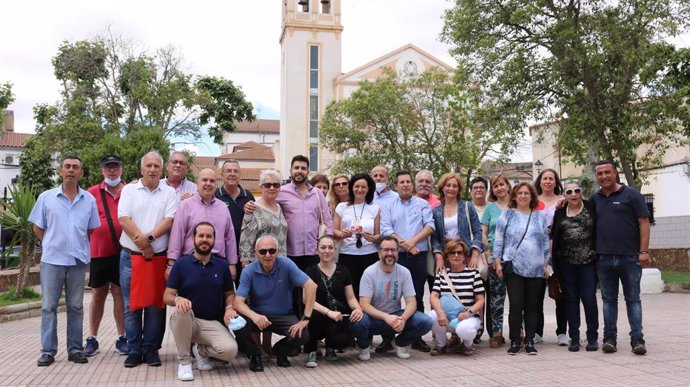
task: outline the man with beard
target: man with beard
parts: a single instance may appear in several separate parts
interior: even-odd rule
[[[399,196],[389,201],[387,206],[381,209],[381,235],[386,236],[393,236],[399,243],[399,263],[410,271],[416,295],[416,306],[418,311],[424,312],[423,298],[426,275],[427,255],[430,248],[428,244],[428,238],[434,230],[435,225],[428,202],[413,196],[413,185],[410,171],[399,171],[396,175],[395,185]],[[420,337],[412,344],[412,348],[425,352],[429,352],[430,348]]]
[[[189,168],[187,154],[184,152],[176,151],[171,154],[166,166],[166,177],[161,180],[166,185],[174,189],[179,200],[187,199],[196,193],[196,185],[186,178]]]
[[[193,229],[197,224],[203,221],[211,223],[220,235],[213,246],[213,253],[225,259],[233,278],[236,278],[237,253],[233,223],[230,214],[226,209],[225,204],[214,196],[216,189],[216,173],[211,169],[202,169],[197,179],[197,193],[190,198],[180,203],[177,209],[171,232],[170,240],[168,248],[168,259],[176,260],[182,255],[192,254],[194,250]]]
[[[211,252],[215,243],[215,229],[210,222],[201,222],[193,228],[194,254],[180,257],[172,268],[164,295],[164,303],[175,308],[170,320],[170,325],[178,352],[178,379],[182,381],[193,380],[191,352],[196,359],[198,371],[211,371],[215,367],[210,357],[229,362],[234,359],[238,351],[238,343],[244,352],[258,356],[258,349],[252,341],[247,326],[232,332],[226,326],[238,315],[233,306],[235,296],[233,282],[227,267],[227,261]],[[253,372],[261,370],[252,367]]]
[[[123,230],[120,240],[122,248],[120,259],[120,281],[125,307],[125,326],[128,348],[128,355],[124,363],[127,368],[135,367],[144,362],[151,366],[161,366],[161,361],[158,353],[165,330],[165,308],[151,306],[130,310],[130,298],[132,279],[133,259],[143,259],[150,262],[154,257],[167,257],[167,250],[169,235],[178,202],[175,190],[160,181],[163,162],[161,155],[152,150],[141,159],[141,170],[142,178],[134,184],[128,184],[123,188],[118,209],[118,217]],[[161,281],[163,276],[168,274],[174,261],[169,260],[165,273],[155,273]]]
[[[390,235],[382,239],[379,249],[379,255],[380,261],[367,268],[362,277],[360,285],[360,304],[364,314],[363,318],[352,326],[359,350],[358,358],[362,361],[368,361],[370,357],[370,335],[379,335],[396,336],[393,342],[398,358],[405,359],[410,357],[409,348],[412,343],[431,330],[432,320],[426,315],[418,311],[414,288],[410,271],[397,263],[399,246],[397,240]],[[405,298],[405,309],[401,309],[401,298]]]
[[[326,225],[326,235],[332,235],[332,220],[326,200],[320,190],[315,188],[308,182],[309,166],[309,161],[307,157],[302,155],[298,155],[292,158],[290,173],[292,181],[282,186],[279,194],[276,200],[281,207],[285,218],[288,224],[287,245],[287,256],[303,271],[319,262],[316,252],[319,227],[322,222]]]

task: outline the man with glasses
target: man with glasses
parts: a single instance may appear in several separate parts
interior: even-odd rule
[[[166,166],[167,175],[161,181],[174,189],[179,200],[184,200],[194,195],[197,190],[195,184],[187,179],[186,178],[189,168],[187,154],[179,151],[176,151],[171,154]]]
[[[40,265],[40,278],[42,298],[41,335],[41,355],[37,363],[39,367],[52,365],[58,348],[57,323],[57,311],[60,298],[64,287],[67,319],[67,343],[68,361],[81,364],[88,362],[82,348],[83,332],[83,301],[86,267],[90,263],[89,236],[100,224],[96,202],[92,195],[79,187],[78,183],[83,174],[82,162],[77,156],[65,156],[60,165],[60,175],[63,183],[56,188],[43,192],[38,198],[28,220],[34,224],[33,229],[42,242],[43,250]]]
[[[419,312],[424,312],[423,298],[426,275],[427,255],[430,248],[427,238],[432,234],[435,228],[433,217],[428,202],[413,196],[413,186],[411,174],[407,171],[399,171],[396,175],[395,185],[399,196],[390,201],[386,207],[382,208],[381,223],[381,235],[386,236],[391,236],[397,240],[399,248],[399,263],[410,271],[416,296],[416,307]],[[413,349],[429,353],[430,347],[419,337],[412,345]]]
[[[248,265],[243,271],[240,280],[240,285],[236,293],[234,308],[238,313],[247,318],[248,324],[253,332],[268,331],[285,336],[273,346],[272,351],[276,356],[278,367],[288,367],[292,366],[286,355],[294,351],[308,341],[309,337],[307,326],[312,315],[315,301],[317,285],[288,258],[277,256],[278,248],[278,243],[274,236],[267,234],[256,240],[255,249],[257,260]],[[303,288],[303,301],[305,306],[302,319],[298,321],[294,308],[292,293],[294,288]],[[259,356],[257,360],[252,358],[252,362],[262,362]],[[251,301],[251,307],[245,302],[249,297]]]
[[[379,255],[380,261],[368,267],[363,274],[360,285],[360,305],[364,313],[362,319],[351,326],[357,341],[359,351],[358,358],[362,361],[368,361],[370,357],[370,339],[372,335],[395,336],[393,343],[398,357],[402,359],[410,359],[409,346],[431,330],[432,324],[431,318],[423,313],[417,311],[417,305],[415,289],[410,271],[397,263],[399,245],[395,237],[387,236],[382,239],[379,249]],[[401,309],[401,298],[405,299],[405,309]]]
[[[197,180],[197,193],[187,200],[180,203],[177,209],[170,236],[170,241],[168,247],[168,259],[177,260],[180,256],[192,254],[194,250],[193,231],[195,226],[201,222],[210,222],[218,234],[218,238],[214,238],[213,253],[225,259],[234,281],[236,277],[236,268],[238,259],[234,228],[230,214],[226,210],[225,204],[214,196],[216,189],[216,174],[211,168],[200,171]]]
[[[122,230],[117,215],[117,210],[121,192],[126,183],[121,179],[122,171],[122,163],[120,158],[114,155],[107,155],[102,158],[100,164],[104,180],[100,183],[89,188],[88,192],[92,194],[96,200],[101,225],[93,233],[90,238],[91,261],[90,266],[89,285],[92,289],[92,297],[89,309],[89,315],[90,335],[87,339],[84,348],[85,356],[95,356],[99,351],[98,332],[103,315],[105,303],[108,293],[112,293],[113,305],[113,315],[117,331],[117,335],[115,343],[115,352],[121,355],[127,355],[127,344],[124,327],[124,305],[120,288],[119,274],[120,248],[119,240]]]

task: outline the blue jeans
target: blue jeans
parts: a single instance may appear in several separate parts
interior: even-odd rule
[[[42,353],[55,356],[57,352],[58,341],[57,332],[57,308],[64,285],[67,315],[67,330],[66,334],[67,344],[67,350],[69,354],[83,351],[82,343],[83,335],[83,301],[86,267],[87,265],[77,260],[77,264],[73,266],[65,266],[55,265],[44,262],[40,262],[40,276],[42,300],[41,337]]]
[[[362,319],[355,323],[351,324],[350,328],[357,340],[358,348],[367,348],[370,344],[370,335],[379,335],[393,337],[398,333],[391,328],[384,320],[374,319],[364,312]],[[402,347],[410,345],[419,338],[430,331],[433,323],[430,317],[422,313],[417,311],[407,320],[404,329],[395,339],[396,345]],[[398,316],[403,314],[404,310],[400,310],[391,314]]]
[[[604,339],[617,337],[619,279],[622,284],[630,329],[630,337],[642,338],[642,310],[640,298],[640,284],[642,273],[642,269],[637,255],[630,256],[612,255],[600,255],[598,272],[603,302],[604,330]]]
[[[124,317],[126,337],[129,350],[129,354],[136,354],[140,355],[146,352],[160,348],[165,328],[166,309],[155,307],[148,307],[131,311],[129,309],[132,266],[130,253],[124,249],[121,251],[120,264],[120,281],[121,291],[124,301]]]
[[[423,301],[424,291],[424,287],[426,280],[426,262],[427,252],[423,251],[418,254],[414,255],[404,252],[399,253],[398,263],[406,268],[410,271],[416,295],[417,311],[424,313],[424,306]]]
[[[564,260],[559,265],[558,275],[559,281],[565,296],[565,310],[568,322],[569,334],[570,338],[580,338],[580,333],[579,329],[581,324],[580,311],[580,300],[584,307],[585,317],[587,328],[586,333],[588,341],[596,341],[598,338],[598,308],[596,296],[596,287],[597,279],[595,263],[585,264],[571,264]]]

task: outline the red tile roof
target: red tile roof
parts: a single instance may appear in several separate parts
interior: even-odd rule
[[[274,161],[275,159],[272,148],[264,147],[262,148],[254,148],[240,151],[219,156],[217,160],[225,160],[230,159],[243,160],[266,161]]]
[[[191,163],[191,168],[194,175],[197,176],[201,170],[208,168],[214,169],[219,177],[220,175],[220,169],[215,166],[216,157],[200,156],[195,156],[192,165]]]
[[[4,147],[21,148],[25,147],[27,141],[33,134],[10,132],[4,132],[0,137],[0,147]]]
[[[279,134],[280,126],[280,120],[272,119],[258,119],[252,122],[242,121],[237,123],[236,127],[235,132],[244,133],[266,133]]]

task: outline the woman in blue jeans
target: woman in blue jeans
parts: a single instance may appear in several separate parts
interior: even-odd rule
[[[598,347],[598,309],[596,295],[596,285],[597,281],[596,268],[595,236],[596,228],[596,208],[593,202],[582,199],[582,190],[578,182],[573,180],[565,183],[565,191],[566,203],[564,207],[556,210],[552,230],[552,253],[555,273],[565,294],[565,307],[569,330],[570,342],[568,349],[572,352],[577,352],[581,348],[580,341],[580,301],[584,305],[587,341],[586,351],[596,351]]]

